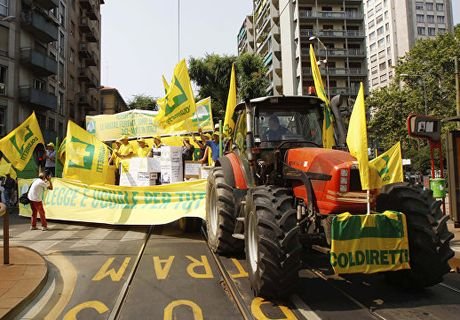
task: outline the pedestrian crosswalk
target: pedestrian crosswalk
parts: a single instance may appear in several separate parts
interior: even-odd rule
[[[30,230],[26,224],[13,226],[10,230],[10,244],[13,246],[26,246],[44,254],[57,250],[59,251],[66,250],[86,250],[91,247],[96,249],[105,242],[122,242],[127,243],[130,241],[141,241],[145,238],[147,227],[124,227],[97,225],[74,225],[61,223],[57,224],[49,223],[49,231],[34,230]]]

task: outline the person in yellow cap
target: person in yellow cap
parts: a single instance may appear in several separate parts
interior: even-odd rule
[[[199,152],[198,160],[201,164],[205,165],[209,165],[209,161],[211,153],[211,149],[207,144],[207,142],[211,140],[211,138],[210,134],[200,132],[201,137],[201,141],[196,139],[196,138],[193,134],[193,139],[195,143],[197,143],[200,149],[200,154]]]
[[[161,156],[161,147],[165,145],[161,143],[161,137],[159,136],[154,136],[153,139],[153,145],[150,152],[149,153],[148,157],[160,158]]]
[[[55,165],[56,167],[55,161],[56,155],[54,143],[51,142],[46,145],[45,164],[45,171],[49,172],[52,175],[50,176],[55,176]]]
[[[113,147],[112,153],[109,159],[109,165],[114,165],[118,167],[118,163],[119,161],[116,153],[117,153],[121,145],[121,141],[122,140],[118,139],[113,143],[115,144]]]
[[[128,137],[125,135],[120,138],[121,142],[120,148],[116,154],[120,159],[127,159],[131,158],[134,154],[134,152],[133,148],[129,142]]]
[[[142,138],[138,138],[137,143],[138,141],[137,156],[140,157],[147,157],[150,152],[151,149],[149,147],[145,142],[146,141]]]

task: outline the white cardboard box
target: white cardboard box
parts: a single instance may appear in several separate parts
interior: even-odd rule
[[[130,158],[132,159],[122,160],[122,164],[120,167],[120,186],[147,186],[156,185],[157,176],[161,169],[160,159],[146,158]]]

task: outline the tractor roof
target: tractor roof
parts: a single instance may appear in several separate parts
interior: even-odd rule
[[[318,105],[324,102],[315,96],[282,96],[268,96],[251,99],[250,101],[252,105],[268,107],[268,108],[273,107],[279,107],[284,105],[295,108],[296,107],[303,108],[307,105]],[[246,103],[242,102],[236,106],[235,111],[238,111],[244,109]]]

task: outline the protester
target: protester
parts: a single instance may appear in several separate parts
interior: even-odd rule
[[[115,142],[115,145],[112,151],[112,153],[110,157],[109,158],[109,165],[114,165],[118,167],[118,160],[117,153],[121,145],[121,142],[118,138]]]
[[[134,155],[134,151],[133,148],[129,142],[128,137],[125,135],[120,138],[121,142],[121,144],[116,154],[121,160],[130,158]]]
[[[161,147],[165,145],[163,144],[162,143],[161,138],[160,136],[156,136],[154,137],[153,138],[153,145],[151,150],[150,151],[148,156],[150,157],[159,158],[161,157]]]
[[[45,172],[47,169],[49,173],[50,172],[52,176],[55,176],[55,161],[56,155],[54,143],[50,142],[51,143],[48,143],[46,147],[45,162]]]
[[[213,162],[217,161],[220,155],[219,154],[220,150],[219,152],[219,134],[218,132],[214,132],[212,138],[212,140],[210,139],[205,142],[205,143],[211,150],[211,157]],[[204,137],[204,135],[201,128],[199,128],[198,131],[200,134],[203,141],[206,140],[202,137]]]
[[[182,160],[184,161],[191,160],[193,159],[193,155],[195,148],[190,142],[190,140],[189,138],[185,138],[183,139],[182,156]]]
[[[137,143],[138,141],[137,156],[140,157],[147,157],[149,154],[151,149],[150,148],[145,142],[146,141],[142,138],[138,138]]]
[[[206,134],[201,133],[201,141],[196,139],[194,135],[193,138],[194,142],[197,143],[200,149],[200,154],[199,152],[198,161],[202,164],[207,165],[211,164],[210,163],[211,156],[210,158],[211,149],[207,144],[207,142],[211,140],[211,136],[210,135],[206,133]]]
[[[5,203],[7,207],[10,207],[14,205],[12,202],[13,195],[17,185],[16,184],[16,180],[11,177],[10,173],[6,173],[6,174],[3,186],[4,187],[4,191]]]
[[[43,232],[44,231],[48,230],[47,223],[42,201],[44,192],[46,189],[53,190],[53,186],[51,181],[51,177],[49,172],[45,171],[45,173],[40,173],[38,178],[32,184],[28,192],[28,197],[32,211],[31,222],[31,230],[37,230],[36,223],[37,225],[37,213],[39,214],[42,227]]]

